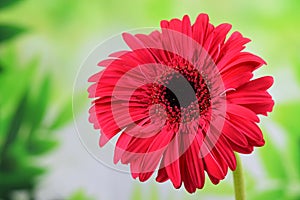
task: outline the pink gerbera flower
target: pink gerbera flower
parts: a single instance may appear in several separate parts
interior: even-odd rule
[[[161,21],[161,31],[154,31],[148,35],[144,34],[131,35],[127,33],[123,33],[123,38],[131,50],[113,53],[108,60],[101,61],[98,65],[106,68],[93,76],[88,80],[95,83],[89,88],[90,98],[95,98],[90,111],[90,121],[96,129],[101,129],[100,146],[104,146],[114,136],[118,137],[115,147],[114,162],[120,161],[124,164],[129,164],[132,176],[144,182],[158,169],[156,181],[163,182],[170,179],[175,188],[180,188],[183,182],[187,191],[191,193],[204,186],[205,170],[212,183],[216,184],[226,176],[228,169],[235,170],[236,166],[235,152],[247,154],[253,152],[253,147],[264,145],[263,135],[257,124],[259,121],[258,114],[266,115],[272,110],[274,103],[270,95],[266,90],[273,84],[273,78],[269,76],[253,79],[253,71],[266,63],[259,57],[243,50],[250,40],[244,37],[238,32],[234,32],[226,39],[227,35],[231,28],[231,24],[222,24],[216,27],[210,24],[207,14],[200,14],[192,26],[188,16],[184,16],[182,20]]]

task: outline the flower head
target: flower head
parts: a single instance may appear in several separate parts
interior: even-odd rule
[[[102,61],[98,65],[106,68],[93,76],[88,80],[95,83],[89,88],[90,98],[95,98],[90,109],[90,121],[96,129],[101,129],[99,145],[103,146],[114,136],[118,137],[115,147],[114,158],[115,163],[129,164],[132,176],[144,182],[158,169],[156,181],[163,182],[170,179],[175,188],[179,188],[183,183],[187,191],[191,193],[204,186],[205,170],[212,183],[216,184],[226,176],[228,169],[235,170],[236,162],[234,152],[245,153],[251,153],[254,146],[264,146],[263,134],[257,124],[259,121],[258,114],[266,115],[272,110],[274,103],[267,90],[273,83],[273,78],[269,76],[253,79],[253,71],[266,63],[259,57],[243,50],[250,40],[244,37],[238,32],[234,32],[226,39],[227,35],[231,28],[231,24],[222,24],[216,27],[210,24],[207,14],[200,14],[192,26],[188,16],[184,16],[182,20],[161,21],[161,31],[154,31],[148,35],[144,34],[131,35],[127,33],[123,33],[123,38],[131,50],[113,53],[110,58]]]

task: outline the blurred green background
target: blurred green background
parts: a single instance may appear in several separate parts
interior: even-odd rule
[[[269,64],[258,71],[256,75],[265,74],[274,76],[275,83],[270,91],[276,102],[274,109],[269,118],[262,117],[261,123],[267,143],[263,148],[256,149],[253,154],[241,157],[244,163],[248,199],[277,199],[300,200],[300,130],[299,126],[300,100],[300,21],[300,0],[253,0],[249,1],[233,0],[224,1],[210,0],[138,0],[125,1],[91,0],[85,2],[77,0],[0,0],[0,199],[79,199],[130,199],[134,200],[145,199],[233,199],[233,191],[231,173],[217,187],[206,181],[204,190],[199,190],[193,195],[187,194],[183,189],[175,190],[170,183],[158,184],[152,179],[146,183],[138,183],[127,174],[123,174],[104,167],[94,160],[84,149],[80,143],[72,123],[72,96],[73,84],[80,65],[92,49],[101,42],[112,35],[131,29],[146,27],[158,27],[161,19],[181,18],[185,14],[191,15],[192,22],[200,12],[208,13],[212,23],[216,25],[225,22],[233,23],[233,29],[252,39],[247,49],[262,56]],[[75,98],[86,102],[87,95],[85,91],[76,91]]]

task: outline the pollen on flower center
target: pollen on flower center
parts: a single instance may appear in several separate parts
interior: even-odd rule
[[[157,84],[153,84],[152,97],[152,103],[164,105],[163,106],[166,110],[168,122],[174,123],[183,122],[187,122],[192,120],[196,117],[202,115],[209,110],[211,104],[211,100],[208,86],[205,80],[201,74],[195,69],[184,67],[180,68],[176,67],[176,72],[173,71],[162,74],[158,79]]]

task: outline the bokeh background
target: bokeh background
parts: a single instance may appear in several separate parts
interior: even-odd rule
[[[143,184],[131,179],[129,174],[118,172],[101,164],[89,155],[79,140],[73,123],[72,98],[81,103],[76,104],[76,117],[85,116],[87,112],[86,108],[87,94],[85,90],[77,90],[72,94],[76,75],[82,63],[92,49],[111,36],[130,29],[159,26],[159,21],[163,19],[180,18],[185,14],[191,15],[192,22],[200,12],[208,13],[212,23],[216,25],[225,22],[233,23],[233,30],[238,30],[245,36],[251,38],[252,42],[247,46],[247,50],[260,55],[267,61],[268,65],[258,70],[257,75],[265,74],[274,76],[275,83],[270,91],[276,102],[273,113],[267,117],[261,117],[261,124],[266,140],[266,146],[255,150],[253,154],[242,156],[246,181],[247,199],[277,199],[300,200],[300,120],[300,37],[300,0],[253,0],[249,1],[233,0],[224,1],[214,0],[140,0],[121,1],[117,0],[91,0],[87,1],[73,0],[0,0],[0,199],[14,199],[19,200],[34,199],[43,200],[62,199],[79,200],[94,199],[98,200],[183,199],[187,200],[202,199],[233,199],[232,173],[228,173],[227,178],[216,187],[207,180],[203,190],[199,190],[193,195],[187,194],[184,189],[175,190],[170,183],[157,184],[153,178]],[[92,131],[85,134],[98,134]]]

